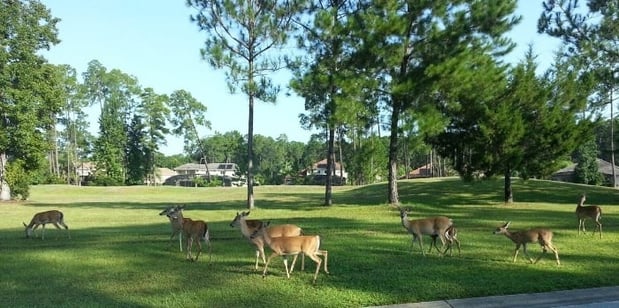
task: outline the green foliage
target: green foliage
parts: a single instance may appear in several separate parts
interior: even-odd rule
[[[18,0],[0,2],[0,58],[0,155],[5,154],[9,162],[20,160],[17,164],[27,172],[38,168],[50,145],[45,134],[53,124],[53,120],[60,107],[57,71],[53,66],[46,64],[46,60],[40,55],[40,51],[47,49],[59,42],[57,35],[56,23],[60,20],[53,17],[47,8],[39,1]],[[27,194],[27,190],[19,186],[17,194]],[[4,165],[0,170],[0,182],[5,176]]]
[[[580,146],[576,151],[575,157],[576,159],[576,166],[574,170],[574,181],[577,183],[581,183],[591,185],[600,185],[603,181],[603,175],[598,171],[597,157],[598,153],[596,144],[593,139],[589,139]]]
[[[11,188],[11,198],[15,199],[18,198],[25,200],[30,196],[29,186],[31,182],[31,178],[28,172],[28,169],[25,162],[19,158],[15,160],[11,161],[7,167],[6,178],[7,183]]]

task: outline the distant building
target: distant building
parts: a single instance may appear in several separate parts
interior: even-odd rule
[[[327,174],[327,159],[324,159],[313,164],[311,168],[308,168],[301,171],[300,175],[306,178],[306,183],[309,184],[321,185],[325,183]],[[334,177],[333,177],[335,185],[344,185],[348,177],[348,173],[342,167],[340,163],[336,162],[334,164]]]
[[[575,182],[574,171],[576,164],[574,163],[567,167],[561,169],[551,175],[551,180],[557,181],[570,182]],[[604,160],[598,158],[596,160],[598,167],[598,171],[603,175],[605,182],[612,185],[613,171],[613,167],[611,163]],[[616,177],[616,183],[619,182],[619,167],[615,166],[614,165]]]

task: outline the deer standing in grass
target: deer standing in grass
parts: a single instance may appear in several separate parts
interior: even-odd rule
[[[255,269],[258,270],[259,259],[262,258],[263,264],[266,264],[266,258],[264,250],[264,241],[262,237],[250,238],[255,231],[264,224],[261,220],[253,219],[249,219],[245,218],[250,214],[250,211],[237,213],[235,217],[230,224],[231,227],[239,227],[244,237],[256,246],[255,256],[256,254]],[[302,235],[302,229],[296,225],[290,224],[285,224],[281,225],[275,225],[268,227],[266,231],[270,237],[285,237]],[[292,264],[291,272],[294,268],[297,256],[295,254]],[[304,267],[304,255],[302,255],[302,271]]]
[[[170,221],[172,230],[172,235],[171,233],[170,241],[172,241],[175,236],[178,236],[179,245],[179,249],[182,253],[183,250],[182,245],[182,219],[173,219],[168,215],[177,210],[179,218],[183,218],[182,213],[184,206],[176,206],[171,206],[165,209],[158,214],[162,216],[166,215]]]
[[[461,247],[460,242],[457,237],[457,229],[454,225],[450,225],[445,232],[445,238],[447,246],[443,252],[440,251],[436,244],[438,236],[439,235],[432,235],[432,244],[430,248],[430,252],[432,250],[432,246],[434,246],[438,252],[444,255],[449,249],[449,255],[452,256],[452,249],[454,242],[457,246],[458,250],[458,254],[460,257],[461,253]]]
[[[61,229],[59,225],[63,226],[67,231],[68,238],[71,239],[68,226],[64,222],[64,214],[57,210],[49,210],[51,211],[40,212],[35,214],[28,225],[23,222],[24,227],[25,226],[26,237],[29,238],[34,235],[34,231],[40,226],[42,226],[41,233],[41,238],[44,239],[45,225],[49,223],[53,224],[57,229]]]
[[[523,231],[516,231],[512,232],[508,230],[508,228],[511,222],[508,222],[498,228],[492,233],[497,234],[502,234],[513,241],[516,245],[514,253],[513,262],[515,262],[520,248],[522,246],[524,254],[530,261],[533,264],[537,263],[546,252],[549,249],[554,252],[557,264],[560,265],[558,250],[553,246],[552,242],[553,234],[550,230],[542,228],[535,228]],[[534,243],[537,242],[542,246],[543,253],[535,261],[527,254],[527,243]]]
[[[453,223],[452,219],[444,216],[439,216],[427,218],[411,220],[408,219],[408,214],[405,209],[399,208],[402,225],[412,236],[411,247],[412,250],[415,241],[417,241],[424,257],[425,253],[423,249],[423,243],[422,236],[425,235],[435,236],[439,238],[444,246],[446,241],[446,232]],[[429,251],[430,252],[432,248],[432,243]]]
[[[312,259],[316,264],[316,270],[313,279],[313,283],[315,283],[321,266],[322,260],[318,255],[322,255],[325,257],[324,264],[324,272],[329,273],[327,268],[328,256],[328,252],[325,250],[320,250],[320,243],[321,239],[319,235],[308,236],[276,237],[271,237],[267,231],[267,229],[269,222],[262,225],[249,237],[253,239],[258,237],[262,237],[264,241],[270,248],[273,252],[266,261],[263,272],[263,279],[266,275],[268,266],[273,258],[277,256],[283,256],[287,277],[290,278],[290,271],[288,267],[287,256],[302,253]]]
[[[585,220],[589,218],[593,220],[597,225],[593,232],[593,236],[598,229],[599,231],[599,237],[602,238],[602,225],[599,221],[601,217],[602,211],[601,207],[595,205],[585,206],[584,205],[586,198],[585,194],[582,194],[576,208],[576,213],[578,220],[579,225],[578,226],[578,233],[579,235],[582,229],[583,234],[586,234],[585,225]]]
[[[201,220],[193,220],[189,218],[184,218],[182,215],[182,207],[176,207],[175,210],[166,215],[172,220],[174,220],[174,224],[180,224],[182,227],[182,232],[187,242],[186,250],[187,252],[187,260],[196,262],[201,254],[202,247],[201,243],[202,239],[208,246],[209,262],[212,258],[211,251],[211,245],[209,231],[207,223]],[[197,253],[194,260],[192,253],[192,248],[194,241],[198,247]]]

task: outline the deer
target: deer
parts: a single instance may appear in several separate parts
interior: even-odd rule
[[[602,211],[601,207],[595,205],[583,206],[586,199],[585,194],[582,194],[576,208],[576,213],[578,220],[578,234],[580,235],[581,229],[584,235],[586,234],[585,225],[585,220],[589,218],[593,220],[597,225],[593,232],[593,237],[598,229],[599,233],[600,240],[602,237],[602,225],[599,220],[601,219]]]
[[[452,249],[454,242],[457,246],[458,250],[458,254],[460,257],[461,253],[461,247],[460,242],[457,237],[457,229],[454,225],[450,225],[445,232],[445,238],[447,246],[443,252],[440,251],[436,244],[437,239],[439,235],[432,235],[432,244],[430,248],[429,253],[432,249],[432,246],[436,248],[437,251],[443,255],[449,250],[449,255],[452,256]]]
[[[551,230],[543,228],[537,228],[521,231],[516,231],[512,232],[507,229],[512,222],[508,222],[497,228],[493,233],[497,235],[503,234],[517,245],[514,252],[513,262],[516,262],[517,256],[521,246],[525,255],[529,260],[533,264],[537,263],[545,253],[549,250],[553,251],[556,259],[557,265],[560,266],[558,251],[552,244],[553,233]],[[534,261],[528,254],[526,244],[537,242],[542,246],[543,253]]]
[[[170,225],[172,228],[172,235],[170,235],[170,242],[175,238],[173,237],[178,235],[178,249],[183,253],[183,226],[181,223],[182,220],[175,220],[171,218],[168,214],[172,213],[174,211],[178,211],[178,215],[183,218],[183,212],[184,206],[176,205],[178,206],[169,206],[164,210],[159,213],[160,216],[166,215],[170,221]]]
[[[30,238],[34,235],[34,231],[40,226],[42,226],[41,233],[41,239],[44,239],[45,226],[49,223],[53,224],[57,229],[61,229],[59,225],[63,226],[67,233],[69,240],[71,237],[69,231],[69,227],[65,224],[64,219],[64,214],[57,210],[48,210],[50,211],[40,212],[35,214],[28,225],[23,222],[25,229],[26,234],[26,238]]]
[[[446,241],[446,232],[449,227],[453,225],[453,220],[445,216],[438,216],[426,218],[411,220],[408,219],[408,214],[405,209],[399,208],[401,220],[403,227],[412,235],[411,248],[414,247],[414,242],[417,241],[424,257],[425,253],[423,249],[423,244],[422,235],[428,235],[439,238],[444,246]],[[430,252],[432,248],[432,243],[429,251]]]
[[[328,260],[328,252],[325,250],[320,250],[321,237],[318,235],[308,235],[285,237],[271,237],[267,231],[270,221],[261,225],[258,229],[254,231],[250,237],[252,239],[259,237],[261,237],[273,252],[266,261],[262,276],[265,279],[268,268],[268,266],[273,258],[277,256],[281,256],[284,257],[284,262],[287,278],[290,278],[290,274],[291,272],[288,267],[287,256],[292,255],[297,255],[302,253],[312,259],[316,264],[316,270],[313,277],[313,282],[315,285],[322,261],[319,255],[325,256],[324,271],[328,274],[327,264]]]
[[[265,265],[266,263],[266,257],[264,251],[264,241],[260,236],[253,239],[250,238],[253,233],[261,226],[264,224],[261,220],[253,219],[249,219],[245,218],[250,214],[250,210],[246,212],[237,212],[236,217],[230,222],[230,227],[238,227],[245,238],[247,238],[250,242],[256,246],[255,256],[256,254],[255,269],[257,271],[260,257]],[[266,232],[268,232],[271,237],[277,237],[298,236],[303,234],[302,229],[296,225],[290,224],[285,224],[281,225],[274,225],[267,228]],[[295,256],[292,263],[292,270],[296,262],[297,256]],[[302,255],[302,271],[304,268],[304,255]]]
[[[186,257],[188,261],[195,262],[201,254],[202,249],[201,240],[202,240],[208,245],[209,263],[212,258],[210,236],[207,223],[201,220],[193,220],[189,218],[184,218],[182,215],[182,207],[177,206],[174,210],[167,214],[171,221],[174,220],[174,224],[180,224],[182,227],[182,232],[186,239],[187,243],[186,250],[187,252]],[[194,242],[198,245],[198,250],[195,259],[192,255],[192,247]]]

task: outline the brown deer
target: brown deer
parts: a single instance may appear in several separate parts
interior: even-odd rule
[[[411,248],[412,249],[415,241],[417,241],[424,257],[425,253],[423,249],[423,243],[422,236],[425,235],[435,236],[439,238],[444,247],[446,240],[446,232],[449,227],[453,225],[452,219],[444,216],[439,216],[427,218],[411,220],[408,219],[408,214],[405,209],[399,208],[401,220],[403,227],[412,235]],[[429,251],[430,252],[432,248],[432,243]]]
[[[452,249],[454,242],[457,246],[458,250],[458,255],[461,256],[461,247],[460,242],[457,237],[458,232],[456,227],[452,224],[445,232],[445,238],[447,246],[443,252],[440,251],[436,244],[438,235],[432,235],[432,244],[430,248],[429,253],[432,249],[432,245],[440,253],[444,255],[449,249],[449,255],[452,256]]]
[[[161,216],[166,215],[171,223],[172,233],[170,239],[171,242],[175,236],[178,236],[179,245],[179,249],[182,253],[183,250],[182,245],[182,219],[173,219],[168,215],[176,210],[178,212],[178,216],[182,218],[182,211],[185,207],[177,205],[178,206],[172,206],[168,207],[158,214]]]
[[[329,273],[327,268],[328,254],[326,250],[320,250],[320,242],[321,238],[317,235],[309,236],[275,237],[271,237],[267,231],[267,229],[269,222],[261,225],[249,238],[253,239],[258,237],[262,237],[264,241],[270,248],[273,252],[266,261],[262,276],[265,277],[267,272],[268,266],[273,258],[277,256],[283,256],[287,277],[290,278],[290,272],[287,260],[287,256],[302,253],[312,259],[316,264],[316,270],[313,279],[313,283],[315,283],[321,266],[322,260],[318,255],[323,255],[325,258],[324,272]]]
[[[40,226],[42,226],[41,233],[41,239],[44,239],[45,225],[49,223],[53,224],[57,229],[61,229],[59,225],[63,226],[67,231],[68,238],[71,239],[68,226],[64,222],[64,214],[57,210],[49,210],[51,211],[40,212],[35,214],[27,226],[23,221],[23,225],[25,226],[26,237],[29,238],[33,236],[36,229]]]
[[[536,228],[523,231],[516,231],[512,232],[508,230],[508,228],[511,222],[508,222],[498,228],[492,233],[497,234],[502,234],[513,241],[516,245],[513,262],[515,262],[520,248],[522,245],[524,254],[530,261],[533,264],[537,263],[546,252],[549,249],[554,252],[557,263],[557,265],[560,265],[558,250],[553,246],[552,242],[553,234],[550,230],[542,228]],[[526,244],[537,242],[542,246],[543,253],[534,261],[528,254]]]
[[[249,219],[245,218],[250,214],[250,211],[235,214],[235,218],[231,221],[230,226],[240,228],[243,236],[256,246],[255,256],[256,254],[255,270],[257,270],[260,257],[265,265],[266,263],[266,257],[264,251],[264,241],[261,236],[253,239],[250,238],[255,231],[264,224],[261,220],[253,219]],[[285,224],[281,225],[273,225],[268,227],[267,231],[271,237],[294,236],[302,235],[302,229],[296,225],[290,224]],[[293,260],[292,267],[293,269],[296,262],[297,256],[295,256]],[[304,255],[302,255],[302,271],[304,267]]]
[[[170,219],[176,221],[173,223],[182,225],[182,232],[186,239],[187,243],[186,249],[187,251],[187,260],[192,261],[197,261],[201,253],[202,247],[201,243],[202,239],[208,246],[209,262],[212,257],[211,250],[212,250],[209,231],[207,223],[201,220],[193,220],[189,218],[184,218],[182,215],[182,207],[176,207],[174,211],[172,211],[167,215]],[[192,255],[192,247],[194,242],[198,245],[198,249],[194,259]]]
[[[578,233],[579,235],[582,229],[583,234],[586,234],[585,225],[585,220],[589,218],[593,220],[597,225],[593,232],[593,236],[598,229],[599,231],[599,237],[602,238],[602,225],[599,220],[601,219],[602,211],[601,207],[595,205],[583,206],[586,198],[585,194],[582,194],[576,208],[576,213],[578,220]]]

